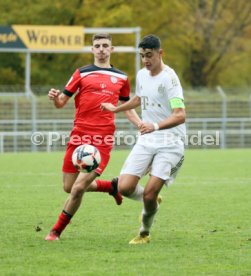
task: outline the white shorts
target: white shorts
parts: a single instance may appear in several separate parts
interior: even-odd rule
[[[173,144],[169,146],[163,147],[156,147],[156,145],[151,147],[148,145],[147,147],[140,144],[136,144],[133,148],[124,164],[120,174],[128,174],[137,176],[140,178],[149,172],[150,174],[166,181],[166,184],[171,184],[174,180],[183,162],[184,158],[184,144],[181,143],[177,144]]]

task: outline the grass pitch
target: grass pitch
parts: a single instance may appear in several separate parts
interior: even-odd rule
[[[85,195],[83,204],[63,234],[60,242],[45,242],[44,238],[58,217],[67,196],[63,191],[61,182],[61,166],[63,153],[36,153],[2,154],[0,158],[0,194],[1,206],[0,245],[0,275],[140,275],[251,275],[251,269],[251,175],[250,162],[251,150],[187,150],[185,162],[173,186],[162,190],[163,201],[152,230],[152,242],[146,245],[129,245],[128,241],[137,234],[139,227],[139,214],[142,207],[141,203],[125,199],[121,206],[116,206],[112,197],[102,193],[89,193]],[[118,174],[128,151],[113,151],[111,161],[102,178],[109,178]]]

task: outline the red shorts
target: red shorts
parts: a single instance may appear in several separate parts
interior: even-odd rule
[[[101,162],[98,168],[94,170],[97,174],[101,175],[105,169],[109,161],[110,157],[110,153],[113,147],[114,146],[110,143],[104,143],[104,140],[102,139],[99,140],[99,143],[94,143],[91,141],[95,141],[92,136],[88,135],[90,139],[88,140],[88,144],[94,145],[99,151],[101,156]],[[72,156],[73,152],[79,145],[84,144],[87,142],[85,140],[81,141],[82,143],[74,143],[70,141],[71,142],[68,142],[63,164],[62,171],[65,173],[74,173],[78,172],[74,166],[73,165],[72,160]],[[81,138],[83,135],[83,133],[78,132],[74,129],[71,134],[71,138],[74,135],[79,135]]]

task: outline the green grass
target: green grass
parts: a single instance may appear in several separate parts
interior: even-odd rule
[[[111,197],[102,193],[89,193],[85,195],[84,203],[58,242],[45,242],[44,237],[54,223],[62,208],[66,195],[62,190],[61,177],[61,164],[64,153],[40,153],[4,154],[0,156],[0,189],[1,211],[0,242],[0,275],[133,275],[251,275],[251,179],[250,160],[251,150],[204,150],[198,151],[187,150],[185,163],[174,185],[168,189],[164,188],[162,193],[164,199],[152,230],[152,240],[150,244],[137,246],[129,245],[128,241],[137,234],[139,226],[139,214],[142,207],[141,203],[125,199],[121,206],[116,206]],[[118,173],[128,152],[124,151],[113,151],[111,162],[102,178],[110,178]],[[37,226],[41,228],[39,232],[34,231]]]

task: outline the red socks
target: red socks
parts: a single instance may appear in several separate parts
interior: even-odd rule
[[[113,191],[113,188],[111,184],[111,181],[101,180],[96,180],[97,186],[97,192],[104,192],[109,193]]]
[[[56,223],[53,227],[52,230],[57,232],[60,236],[61,233],[69,223],[71,219],[72,216],[66,212],[64,210],[60,215],[57,222]]]

